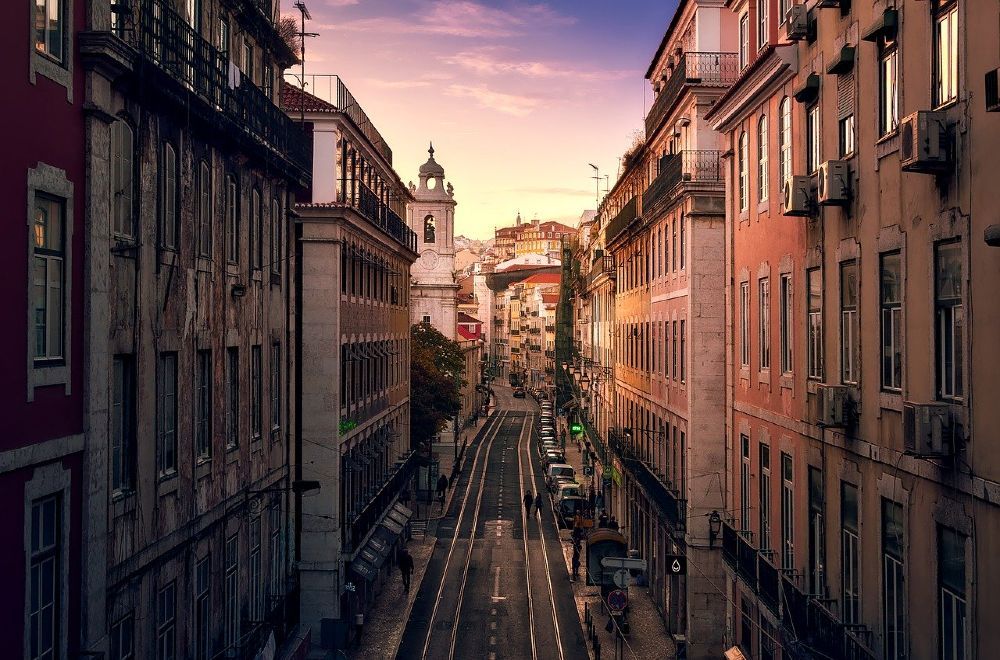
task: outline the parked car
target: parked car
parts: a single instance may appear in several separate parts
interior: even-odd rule
[[[570,482],[559,485],[554,494],[554,498],[557,502],[566,497],[570,496],[581,497],[583,494],[581,485],[576,482]]]
[[[558,449],[551,449],[546,451],[542,457],[542,461],[544,466],[565,462],[565,456],[564,452]]]
[[[548,466],[546,476],[546,484],[550,491],[554,491],[558,481],[575,481],[575,471],[572,466],[564,463],[556,463]]]
[[[521,387],[516,387],[513,392],[513,398],[526,398],[526,391]]]
[[[572,527],[576,515],[585,511],[588,502],[585,498],[577,496],[567,496],[557,502],[556,509],[558,513],[561,525],[565,527]]]
[[[544,455],[547,451],[557,450],[561,451],[562,449],[558,443],[553,440],[543,440],[539,446],[539,454]]]

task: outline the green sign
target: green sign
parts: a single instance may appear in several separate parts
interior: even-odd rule
[[[573,423],[570,427],[571,433],[575,435],[583,433],[583,428],[581,424],[577,423]]]

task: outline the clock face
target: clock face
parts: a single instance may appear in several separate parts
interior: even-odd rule
[[[421,263],[424,269],[428,270],[433,269],[436,265],[438,260],[438,256],[434,250],[425,250],[421,256]]]

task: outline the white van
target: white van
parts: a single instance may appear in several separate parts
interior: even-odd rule
[[[546,483],[550,491],[554,489],[558,481],[570,482],[575,481],[575,469],[570,465],[562,463],[555,463],[548,466],[546,477]]]

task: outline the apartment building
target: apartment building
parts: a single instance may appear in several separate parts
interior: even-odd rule
[[[999,126],[981,82],[997,65],[997,8],[981,2],[805,3],[747,1],[730,3],[740,25],[740,79],[708,114],[713,126],[727,135],[728,358],[728,515],[722,530],[728,589],[727,642],[752,657],[981,658],[1000,641],[993,621],[998,577],[989,546],[1000,530],[1000,455],[988,441],[1000,424],[1000,413],[988,402],[998,387],[993,344],[999,314],[991,288],[1000,273],[1000,256],[986,244],[998,194],[982,175],[995,165]]]
[[[282,106],[291,117],[301,117],[313,142],[313,184],[296,205],[296,257],[301,266],[296,283],[301,362],[295,378],[302,395],[296,450],[302,458],[295,468],[296,480],[319,482],[321,495],[302,498],[298,538],[301,619],[311,631],[313,643],[325,649],[343,649],[350,643],[354,614],[367,612],[392,571],[395,551],[411,512],[399,499],[417,469],[417,456],[411,447],[409,398],[410,330],[410,269],[417,257],[417,236],[403,220],[411,195],[392,167],[392,151],[339,77],[316,75],[307,82],[314,95],[286,82],[282,89]]]
[[[5,64],[2,77],[8,100],[4,104],[4,173],[0,185],[6,209],[3,220],[4,241],[0,253],[4,268],[2,292],[6,312],[2,330],[5,349],[0,385],[6,431],[0,444],[0,496],[5,504],[2,591],[0,647],[20,656],[75,657],[81,650],[84,585],[82,545],[86,524],[85,386],[84,265],[86,179],[84,105],[84,69],[77,45],[78,35],[86,26],[84,2],[52,2],[46,3],[13,3],[5,9],[1,50]]]

